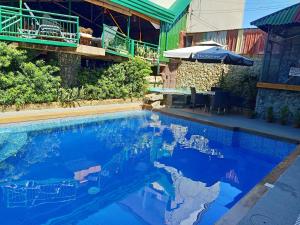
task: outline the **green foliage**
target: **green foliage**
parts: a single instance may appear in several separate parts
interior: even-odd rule
[[[280,123],[283,125],[287,124],[288,120],[289,113],[289,109],[288,106],[285,106],[281,108],[280,113]]]
[[[147,89],[148,84],[146,79],[152,72],[150,63],[140,58],[135,58],[124,64],[125,72],[126,70],[125,77],[125,86],[129,87],[130,98],[131,97],[140,97],[144,95]]]
[[[27,103],[42,103],[56,101],[57,99],[57,94],[61,81],[60,77],[53,76],[59,71],[58,67],[46,65],[43,61],[38,61],[34,63],[27,60],[26,52],[9,47],[5,43],[0,43],[0,105],[8,106],[9,105],[16,105],[18,108]]]
[[[95,70],[89,69],[83,68],[78,75],[78,78],[79,86],[84,86],[85,84],[89,84],[96,85],[98,80],[101,76],[103,74],[103,70]]]
[[[225,76],[222,76],[219,83],[222,88],[231,92],[231,93],[241,97],[245,98],[247,105],[247,107],[252,108],[254,107],[254,104],[256,100],[257,91],[257,87],[256,86],[258,81],[259,71],[251,70],[247,70],[243,68],[244,69],[240,69],[238,73],[231,73]]]
[[[82,94],[81,98],[87,100],[109,99],[120,98],[135,97],[139,97],[143,96],[147,88],[147,78],[152,72],[150,63],[146,61],[139,58],[134,58],[126,62],[115,64],[105,70],[90,70],[84,69],[79,76],[80,84],[82,87]]]
[[[139,58],[130,59],[129,61],[113,65],[105,70],[97,70],[83,69],[78,77],[79,86],[71,89],[62,88],[61,83],[61,78],[57,74],[59,68],[53,65],[46,65],[44,61],[40,61],[32,62],[28,59],[26,51],[19,50],[8,46],[4,43],[0,43],[0,105],[3,106],[15,105],[19,108],[28,103],[48,103],[58,101],[64,104],[68,105],[72,104],[78,100],[96,100],[135,97],[141,97],[145,93],[147,85],[146,77],[151,74],[151,64]]]
[[[77,88],[72,88],[68,89],[64,88],[60,88],[59,90],[58,99],[62,104],[62,105],[69,106],[74,106],[74,104],[79,98],[80,94],[80,90]]]
[[[274,121],[274,114],[273,107],[268,107],[267,112],[266,118],[267,122],[271,122],[270,123]]]

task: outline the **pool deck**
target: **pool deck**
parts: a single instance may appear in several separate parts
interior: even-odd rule
[[[269,174],[235,205],[215,224],[219,225],[259,225],[263,224],[268,225],[300,225],[300,145],[298,145],[296,149]],[[283,126],[279,124],[268,123],[262,120],[256,119],[250,119],[237,115],[217,115],[205,113],[199,110],[168,108],[164,108],[157,111],[171,115],[180,117],[203,123],[226,128],[227,129],[241,130],[253,133],[289,141],[299,144],[300,142],[300,130],[289,126]]]
[[[89,106],[66,108],[43,109],[39,110],[32,110],[12,112],[0,112],[0,124],[23,122],[51,119],[80,116],[93,115],[114,112],[118,112],[132,110],[138,110],[142,109],[142,102],[135,102],[133,103],[111,104],[103,105]]]
[[[239,225],[251,225],[255,224],[276,225],[289,225],[300,224],[300,157],[298,157],[294,164],[290,166],[288,170],[274,183],[274,187],[271,187],[269,190],[255,205],[239,223]],[[298,220],[298,223],[295,222]]]
[[[165,108],[158,110],[164,113],[181,117],[197,121],[215,126],[223,127],[229,129],[242,130],[255,133],[257,134],[264,135],[293,142],[300,143],[300,129],[294,128],[291,126],[284,126],[277,123],[268,123],[263,120],[257,119],[249,119],[243,116],[239,115],[217,115],[208,113],[198,110],[175,108]]]

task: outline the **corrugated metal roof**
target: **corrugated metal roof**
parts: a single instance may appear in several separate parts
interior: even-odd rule
[[[142,0],[109,0],[112,2],[133,10],[153,18],[169,23],[173,23],[183,11],[187,8],[191,1],[192,0],[173,0],[173,4],[163,4],[163,0],[161,3],[157,3],[160,1]]]
[[[254,25],[262,29],[262,30],[266,30],[268,26],[290,25],[293,24],[300,24],[300,2],[296,4],[291,6],[261,18],[255,21],[251,22],[251,25]]]

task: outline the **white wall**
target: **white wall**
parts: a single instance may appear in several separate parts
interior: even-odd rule
[[[187,24],[187,32],[201,32],[221,30],[225,30],[242,28],[243,22],[245,3],[246,0],[193,0],[190,6]]]

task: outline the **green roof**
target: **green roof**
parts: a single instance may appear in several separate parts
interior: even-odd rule
[[[176,20],[188,6],[190,4],[191,0],[173,0],[174,3],[169,6],[171,7],[166,7],[166,4],[171,4],[167,1],[172,1],[170,0],[162,0],[158,1],[152,0],[109,0],[112,2],[120,5],[148,16],[168,23],[174,23]]]
[[[254,25],[262,29],[262,30],[267,31],[269,26],[273,26],[290,25],[299,25],[300,23],[300,2],[296,4],[291,6],[261,18],[250,23],[252,24],[250,25]]]

